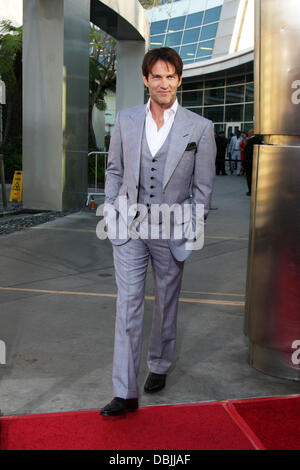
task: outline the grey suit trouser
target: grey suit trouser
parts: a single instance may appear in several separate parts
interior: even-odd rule
[[[136,398],[139,394],[137,379],[142,351],[142,341],[145,283],[149,258],[151,258],[154,282],[155,298],[155,305],[147,360],[149,371],[163,375],[167,373],[174,359],[176,336],[178,298],[181,286],[184,262],[177,261],[172,254],[167,240],[148,240],[136,239],[119,246],[113,245],[113,250],[116,280],[118,289],[113,370],[113,378],[114,396],[122,398]]]

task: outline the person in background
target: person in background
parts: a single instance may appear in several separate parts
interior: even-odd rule
[[[225,170],[225,158],[227,146],[227,138],[226,140],[224,131],[220,131],[216,138],[217,153],[216,160],[216,175],[227,175],[226,171]]]
[[[241,156],[241,163],[240,176],[244,176],[245,175],[244,162],[244,149],[247,139],[247,134],[244,132],[241,133],[242,140],[240,144]]]
[[[254,145],[259,144],[261,143],[261,139],[260,136],[256,135],[255,134],[253,129],[250,129],[248,133],[248,138],[246,144],[244,148],[244,165],[247,181],[248,188],[248,192],[246,193],[247,197],[251,195],[252,183],[253,157]]]
[[[237,130],[236,133],[232,138],[230,142],[229,148],[229,152],[231,155],[232,166],[231,167],[231,174],[235,171],[236,171],[236,175],[239,176],[241,167],[241,155],[240,144],[242,139],[240,130]]]
[[[110,132],[109,130],[104,139],[105,151],[108,152],[110,144],[111,136]]]
[[[234,135],[233,133],[230,133],[227,141],[228,145],[227,146],[227,154],[229,162],[229,167],[230,173],[232,176],[233,171],[232,166],[232,162],[230,150],[231,141]]]

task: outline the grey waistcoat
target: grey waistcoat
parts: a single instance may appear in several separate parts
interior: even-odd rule
[[[140,181],[138,199],[138,203],[146,205],[157,204],[161,204],[163,200],[163,178],[166,160],[170,142],[170,131],[167,138],[162,146],[153,158],[147,142],[145,126],[144,129],[141,150]]]
[[[148,237],[150,237],[152,223],[151,222],[151,205],[155,203],[159,205],[163,203],[163,179],[166,161],[170,143],[170,131],[164,143],[153,158],[151,153],[147,141],[145,127],[144,130],[142,140],[141,152],[140,181],[138,197],[138,203],[148,207]],[[160,213],[159,220],[159,238],[163,238],[162,229],[162,216]]]

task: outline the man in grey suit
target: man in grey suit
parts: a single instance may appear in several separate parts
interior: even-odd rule
[[[203,235],[202,230],[197,229],[197,208],[202,207],[205,219],[208,214],[215,175],[216,147],[212,122],[180,106],[177,101],[176,92],[182,81],[183,64],[179,55],[171,47],[150,50],[145,56],[142,69],[144,82],[149,91],[150,98],[148,104],[119,112],[110,144],[105,190],[107,210],[105,215],[109,238],[112,242],[116,281],[118,290],[113,369],[114,399],[100,411],[102,416],[114,416],[137,410],[139,393],[137,379],[141,356],[145,282],[149,257],[151,260],[155,293],[155,305],[147,361],[150,371],[143,390],[149,393],[157,392],[165,386],[167,374],[173,361],[175,350],[178,301],[185,259],[197,247],[197,243]],[[154,221],[153,215],[157,206],[187,208],[191,210],[169,217],[170,234],[165,232],[166,221],[160,212]],[[149,224],[143,232],[140,228],[145,221]],[[154,237],[152,228],[157,228]],[[186,225],[193,229],[185,230]]]

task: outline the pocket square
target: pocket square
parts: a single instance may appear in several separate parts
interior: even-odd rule
[[[189,151],[197,149],[197,146],[195,142],[192,142],[188,144],[185,150],[185,151]]]

